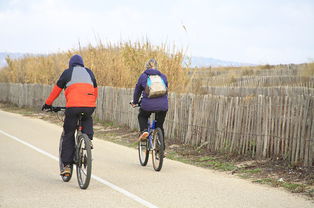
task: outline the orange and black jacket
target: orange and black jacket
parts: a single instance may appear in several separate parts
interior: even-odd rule
[[[93,73],[90,69],[84,67],[83,64],[75,64],[75,63],[71,65],[71,60],[70,62],[70,67],[63,72],[53,89],[49,97],[47,98],[46,103],[48,105],[52,105],[53,101],[57,98],[63,89],[65,89],[66,107],[96,107],[96,101],[98,94],[98,90],[96,81],[95,77]]]

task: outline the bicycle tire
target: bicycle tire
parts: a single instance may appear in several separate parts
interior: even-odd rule
[[[149,150],[147,148],[147,143],[148,139],[147,139],[142,141],[142,140],[138,142],[138,151],[140,164],[143,166],[146,166],[148,162],[149,156]]]
[[[63,131],[62,134],[60,138],[59,149],[59,165],[60,173],[64,170],[64,166],[62,161],[61,159],[62,145],[64,133]],[[71,180],[73,171],[73,165],[71,165],[71,172],[70,176],[63,176],[61,175],[62,180],[65,182],[69,182]]]
[[[91,149],[90,140],[86,134],[80,134],[77,139],[78,143],[77,150],[76,148],[77,159],[76,170],[78,183],[81,189],[86,189],[89,185],[91,176],[92,166],[92,156]]]
[[[152,159],[153,167],[155,171],[160,171],[162,167],[163,163],[164,155],[164,141],[162,132],[160,128],[156,128],[153,134],[153,144],[152,155]]]

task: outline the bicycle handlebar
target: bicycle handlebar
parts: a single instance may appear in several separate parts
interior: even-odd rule
[[[132,99],[129,103],[133,108],[137,107],[141,107],[142,97],[141,97],[138,102],[137,104],[133,104],[133,100]]]
[[[50,106],[52,107],[45,112],[58,112],[66,109],[66,107],[58,106]]]
[[[133,108],[138,107],[142,106],[141,105],[140,103],[134,104],[133,105],[133,101],[130,101],[129,103]]]

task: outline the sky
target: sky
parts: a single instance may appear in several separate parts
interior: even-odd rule
[[[153,0],[18,0],[0,0],[0,52],[40,53],[45,54],[65,51],[79,46],[96,45],[100,42],[107,43],[118,43],[122,41],[139,41],[148,40],[155,45],[166,44],[171,47],[175,46],[178,50],[182,49],[189,56],[196,56],[214,58],[223,60],[254,64],[277,64],[300,63],[314,61],[314,0]]]

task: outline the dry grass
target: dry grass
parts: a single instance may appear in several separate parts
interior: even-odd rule
[[[189,70],[189,74],[193,74],[194,78],[203,78],[205,74],[206,76],[207,77],[227,77],[225,76],[236,78],[244,76],[253,76],[257,75],[260,71],[270,70],[274,71],[287,68],[287,65],[270,65],[266,64],[267,65],[242,66],[238,66],[222,67],[209,67],[193,68]]]
[[[302,65],[300,72],[300,76],[309,77],[314,76],[314,62],[312,62]]]
[[[68,62],[71,56],[75,54],[79,54],[83,57],[86,67],[91,68],[95,74],[99,85],[108,86],[129,88],[134,87],[140,74],[144,71],[144,67],[147,60],[154,57],[158,62],[159,66],[159,70],[167,75],[169,83],[169,90],[173,92],[189,92],[199,94],[206,94],[207,92],[204,86],[223,86],[236,84],[237,80],[244,79],[255,76],[279,76],[286,75],[306,77],[314,76],[314,62],[306,64],[290,66],[288,65],[268,65],[229,67],[190,68],[181,66],[185,54],[174,47],[170,47],[166,45],[155,46],[147,42],[123,42],[116,44],[109,43],[105,44],[99,43],[98,46],[89,46],[85,48],[77,50],[73,49],[63,53],[51,54],[47,56],[26,56],[22,59],[14,60],[7,58],[8,66],[0,71],[0,82],[31,83],[50,84],[54,84],[64,69],[68,67]],[[296,74],[294,69],[298,69]]]
[[[91,68],[95,74],[99,85],[119,87],[134,87],[139,76],[145,69],[145,62],[151,58],[155,58],[158,62],[160,71],[167,75],[169,83],[169,91],[182,92],[187,91],[188,81],[188,77],[181,64],[184,56],[182,52],[175,49],[175,47],[170,48],[166,45],[154,46],[147,42],[137,42],[133,43],[129,42],[124,43],[114,44],[109,43],[105,45],[100,43],[97,47],[89,46],[80,50],[70,50],[66,52],[48,55],[49,56],[27,56],[21,59],[15,60],[7,58],[8,66],[0,71],[0,82],[31,83],[54,84],[64,69],[68,67],[68,62],[70,57],[75,54],[79,54],[83,57],[86,67]]]
[[[314,62],[311,63],[302,64],[296,65],[297,64],[281,65],[267,65],[251,66],[229,67],[212,67],[194,68],[188,69],[188,73],[193,84],[193,91],[194,89],[198,90],[197,93],[204,94],[208,91],[203,87],[212,86],[221,86],[225,87],[229,86],[256,87],[285,86],[305,86],[312,87],[314,82],[312,82],[314,75]]]

